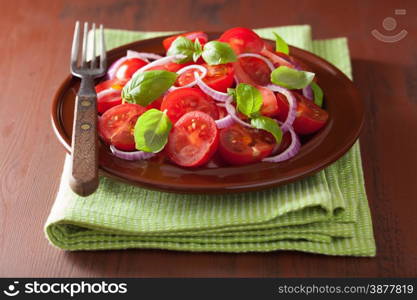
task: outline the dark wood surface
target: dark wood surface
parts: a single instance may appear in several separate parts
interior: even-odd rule
[[[69,276],[135,276],[139,277],[210,276],[236,277],[323,276],[351,277],[360,276],[417,276],[417,176],[417,102],[416,1],[272,1],[141,1],[135,0],[9,1],[1,0],[2,16],[0,20],[0,72],[1,76],[0,143],[0,276],[31,276],[40,277]],[[188,29],[221,30],[234,26],[260,27],[293,24],[312,24],[315,38],[348,37],[352,56],[354,80],[362,95],[366,108],[366,123],[361,138],[366,185],[373,219],[377,248],[377,258],[332,257],[292,252],[229,254],[195,253],[143,250],[88,252],[65,252],[50,246],[44,237],[43,226],[55,198],[63,165],[64,151],[56,139],[50,125],[49,115],[52,96],[69,71],[69,56],[74,23],[76,19],[101,22],[107,27],[135,30],[184,30]],[[382,21],[391,15],[399,22],[395,34],[404,28],[409,34],[404,40],[390,44],[375,40],[370,31],[378,28],[383,34]],[[407,9],[407,15],[395,16],[394,9]]]

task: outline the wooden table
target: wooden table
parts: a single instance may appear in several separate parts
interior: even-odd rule
[[[241,277],[316,276],[340,277],[371,276],[417,276],[417,197],[416,193],[417,143],[417,99],[416,20],[417,1],[273,1],[191,1],[83,0],[61,1],[34,0],[28,1],[2,1],[2,16],[0,20],[0,57],[1,95],[0,126],[0,276],[32,276],[36,277],[73,276],[111,276],[164,277],[185,276]],[[86,20],[104,24],[109,28],[120,28],[134,30],[223,30],[234,26],[261,27],[294,24],[312,24],[315,38],[348,37],[353,63],[354,80],[362,95],[366,108],[366,124],[361,137],[362,153],[367,191],[371,208],[377,245],[377,258],[332,257],[292,252],[234,254],[190,253],[144,250],[86,252],[70,253],[51,247],[44,237],[43,226],[55,198],[64,159],[64,150],[57,141],[51,128],[49,115],[52,96],[69,71],[69,53],[75,20]],[[409,31],[407,38],[395,43],[383,43],[370,35],[373,28],[387,34],[381,22],[390,15],[399,22],[394,34],[403,29]],[[394,9],[407,9],[407,15],[394,15]]]

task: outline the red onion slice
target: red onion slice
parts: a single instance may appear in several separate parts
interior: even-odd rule
[[[307,99],[312,100],[314,99],[314,96],[313,91],[310,85],[309,85],[302,89],[303,96],[304,95]]]
[[[236,113],[236,110],[231,101],[231,97],[229,98],[230,100],[228,101],[226,101],[225,106],[227,113],[231,116],[234,121],[244,126],[248,127],[252,127],[250,124],[245,122],[238,117]]]
[[[103,90],[98,93],[97,94],[97,99],[99,99],[106,96],[111,95],[115,97],[120,97],[121,95],[121,90],[115,89],[114,89],[110,87],[110,88]]]
[[[139,69],[133,74],[132,78],[136,75],[151,68],[156,66],[163,65],[170,62],[174,60],[181,59],[185,58],[185,55],[179,54],[175,54],[177,55],[174,55],[163,57],[152,62],[146,65]]]
[[[131,50],[127,50],[127,57],[130,58],[140,58],[140,59],[148,61],[149,59],[152,60],[157,60],[162,58],[164,57],[157,54],[145,52],[139,52]]]
[[[252,57],[257,58],[261,60],[266,63],[266,64],[272,72],[275,68],[271,61],[263,56],[259,54],[251,53],[244,53],[239,55],[238,54],[238,58],[248,57]]]
[[[286,66],[290,68],[295,68],[295,67],[292,63],[281,57],[277,55],[265,48],[262,51],[261,49],[261,54],[270,59],[270,62],[271,60],[273,64],[278,64],[281,66]]]
[[[202,72],[203,73],[199,76],[201,80],[202,79],[206,76],[208,71],[207,70],[204,66],[195,64],[193,65],[191,65],[184,67],[178,71],[177,72],[178,75],[180,75],[187,71],[194,69],[196,69]],[[180,88],[187,88],[192,87],[197,84],[197,79],[196,79],[193,81],[192,82],[180,87],[174,86],[173,86],[168,90],[171,91]],[[196,74],[196,73],[197,72],[193,73]]]
[[[194,75],[196,79],[197,84],[204,93],[218,101],[224,102],[229,101],[227,100],[231,97],[226,93],[223,93],[213,89],[203,82],[197,72],[195,72]]]
[[[122,159],[134,161],[135,160],[145,160],[150,158],[154,156],[156,154],[147,152],[140,151],[128,152],[119,150],[112,145],[110,145],[110,149],[113,154],[114,155]]]
[[[125,56],[121,58],[120,58],[113,63],[108,69],[107,72],[107,78],[109,79],[113,79],[115,76],[116,72],[120,65],[124,63],[130,57]]]
[[[297,106],[297,102],[294,96],[291,91],[287,89],[274,84],[270,84],[266,86],[264,86],[275,92],[279,92],[285,96],[289,104],[289,111],[286,119],[283,123],[281,127],[282,131],[287,131],[293,124],[294,121],[296,117]]]
[[[221,119],[215,120],[215,121],[217,128],[221,129],[224,128],[231,126],[234,122],[234,120],[233,118],[230,114]]]
[[[277,162],[281,162],[289,159],[295,156],[299,151],[301,147],[301,144],[297,135],[292,127],[289,127],[288,130],[290,131],[291,137],[291,143],[289,147],[283,152],[275,156],[265,158],[261,161],[266,162],[272,162],[276,163]]]

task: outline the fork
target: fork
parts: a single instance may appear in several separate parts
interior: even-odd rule
[[[106,70],[106,53],[103,29],[103,25],[100,25],[100,50],[99,65],[97,65],[95,33],[96,27],[94,23],[92,25],[92,45],[89,45],[87,40],[89,26],[87,22],[84,23],[84,29],[80,63],[78,64],[79,51],[80,23],[76,21],[71,54],[71,62],[70,66],[71,72],[74,76],[81,78],[81,84],[77,94],[75,104],[71,150],[72,156],[72,164],[70,180],[69,184],[73,191],[81,196],[87,196],[93,193],[97,188],[99,184],[98,171],[98,147],[97,124],[97,95],[94,86],[94,79],[103,76]],[[87,63],[87,48],[91,46],[92,51],[92,56],[90,64]]]

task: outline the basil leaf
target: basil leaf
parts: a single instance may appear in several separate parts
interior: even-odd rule
[[[138,119],[135,125],[134,130],[134,136],[136,149],[147,152],[151,152],[156,153],[161,151],[165,146],[168,141],[168,136],[170,131],[172,127],[172,124],[165,112],[162,112],[156,109],[150,109],[141,115]]]
[[[177,77],[177,73],[170,72],[163,70],[154,70],[150,71],[147,71],[136,74],[125,86],[122,91],[122,98],[129,103],[133,103],[141,105],[145,107],[149,104],[154,100],[158,98],[175,83]]]
[[[197,38],[194,43],[194,47],[193,60],[194,62],[198,62],[197,61],[202,54],[202,47],[200,42],[198,38]]]
[[[180,54],[185,55],[185,58],[177,60],[175,61],[178,63],[185,63],[193,60],[193,56],[195,51],[195,44],[189,39],[185,37],[181,36],[180,36],[174,40],[167,52],[168,56]]]
[[[233,88],[227,88],[227,94],[232,97],[234,98],[232,99],[236,98],[236,90]]]
[[[317,85],[313,80],[310,85],[313,91],[314,97],[314,103],[319,106],[322,107],[323,101],[323,92],[319,85]]]
[[[241,83],[236,87],[235,91],[237,106],[237,110],[249,117],[259,112],[263,102],[262,99],[262,95],[260,91],[256,88],[248,84]]]
[[[288,55],[289,53],[289,49],[288,45],[282,37],[280,37],[277,33],[273,32],[274,36],[275,34],[276,42],[276,51],[279,52],[283,53]]]
[[[282,137],[282,131],[277,122],[274,120],[268,117],[264,116],[259,116],[251,119],[251,125],[256,128],[264,130],[270,133],[274,136],[275,139],[277,144],[281,143]]]
[[[284,66],[280,66],[271,73],[271,82],[282,87],[290,89],[301,89],[309,85],[312,81],[315,75],[314,73],[305,71],[301,71],[297,70]]]
[[[205,61],[208,65],[216,65],[223,64],[236,61],[237,57],[230,45],[226,43],[217,41],[211,41],[204,45],[202,56]]]

